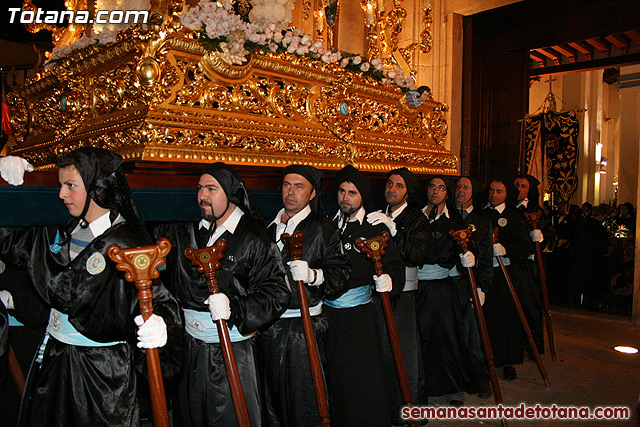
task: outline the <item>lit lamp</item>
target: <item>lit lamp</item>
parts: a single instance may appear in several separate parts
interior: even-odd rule
[[[603,157],[602,156],[602,152],[603,144],[601,143],[596,143],[595,152],[596,165],[598,166],[597,171],[601,174],[606,174],[607,158]]]
[[[366,23],[368,26],[372,26],[376,24],[375,15],[375,6],[372,4],[367,2],[363,4],[363,8],[365,12]]]
[[[316,23],[317,33],[320,38],[322,38],[322,34],[324,30],[324,12],[322,9],[314,12],[314,15],[316,19]]]

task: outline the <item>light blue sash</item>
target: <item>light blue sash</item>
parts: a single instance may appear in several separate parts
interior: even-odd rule
[[[413,291],[418,290],[418,268],[414,266],[405,266],[405,284],[402,292]]]
[[[48,333],[59,341],[71,345],[89,347],[105,347],[123,343],[126,341],[110,342],[96,342],[86,337],[76,330],[74,326],[69,322],[68,315],[51,308],[49,322],[47,328]]]
[[[461,275],[458,271],[456,265],[449,270],[449,277],[457,277]]]
[[[510,260],[508,257],[504,256],[503,255],[502,260],[504,265],[506,266],[510,265]],[[494,256],[493,259],[493,267],[499,267],[499,263],[497,257]]]
[[[301,313],[300,309],[296,309],[290,308],[285,311],[281,316],[281,318],[301,318]],[[309,312],[310,316],[316,316],[322,313],[322,301],[316,305],[309,308]]]
[[[449,277],[449,269],[440,266],[436,264],[426,264],[418,270],[418,276],[420,281],[429,280],[433,280],[444,279]]]
[[[10,314],[8,314],[9,322],[8,322],[10,327],[13,326],[25,326],[13,316]]]
[[[191,336],[207,343],[220,343],[220,340],[216,323],[213,322],[209,311],[198,311],[190,309],[183,309],[185,317],[185,329]],[[252,335],[244,336],[240,333],[236,327],[230,327],[227,325],[231,342],[237,342],[246,340],[252,337]]]
[[[349,308],[365,304],[372,300],[371,296],[372,290],[371,285],[366,285],[351,289],[337,299],[333,300],[325,299],[324,303],[329,307],[338,309],[345,308]]]

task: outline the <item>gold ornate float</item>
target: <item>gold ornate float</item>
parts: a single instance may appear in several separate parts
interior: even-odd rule
[[[170,162],[172,170],[181,164],[223,161],[228,163],[269,167],[298,163],[313,165],[321,169],[334,170],[350,163],[365,171],[382,172],[405,166],[417,173],[456,174],[457,158],[443,147],[447,130],[446,105],[429,99],[417,108],[410,106],[400,87],[382,84],[371,77],[345,70],[338,65],[287,53],[252,54],[244,65],[229,65],[219,53],[206,50],[193,32],[184,28],[172,18],[145,29],[133,27],[119,33],[116,42],[75,51],[51,69],[38,76],[10,97],[12,126],[18,143],[11,152],[26,158],[44,170],[51,168],[56,155],[86,145],[109,148],[131,161],[163,163]]]

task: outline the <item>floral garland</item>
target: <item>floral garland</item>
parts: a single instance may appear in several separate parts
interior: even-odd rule
[[[225,60],[232,64],[241,65],[247,61],[247,55],[251,53],[289,53],[307,57],[329,64],[334,63],[345,69],[363,74],[388,85],[394,84],[406,91],[416,90],[414,78],[404,74],[400,68],[389,70],[384,69],[382,62],[378,57],[370,60],[360,55],[333,50],[324,50],[322,41],[314,41],[309,35],[298,29],[279,30],[276,24],[271,22],[264,28],[259,28],[258,24],[244,22],[233,10],[229,2],[222,2],[222,5],[214,1],[200,0],[197,6],[191,8],[179,17],[182,25],[199,33],[199,38],[204,47],[212,51],[218,51]]]

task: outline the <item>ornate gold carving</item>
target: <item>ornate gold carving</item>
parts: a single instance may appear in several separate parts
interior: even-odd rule
[[[338,169],[348,162],[368,171],[384,172],[404,165],[418,173],[456,173],[457,158],[441,147],[447,132],[446,106],[429,100],[417,108],[410,107],[400,89],[383,85],[367,77],[347,72],[335,64],[329,64],[294,55],[254,54],[246,65],[240,66],[226,64],[217,54],[208,52],[193,39],[193,35],[180,29],[151,29],[131,28],[119,34],[117,42],[105,47],[92,47],[72,54],[53,69],[37,77],[8,97],[12,108],[12,125],[18,141],[14,151],[44,169],[50,168],[57,155],[84,145],[110,148],[129,160],[177,163],[221,161],[260,166],[282,166],[292,163],[305,163],[324,169]]]

